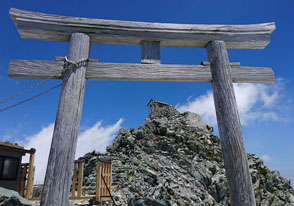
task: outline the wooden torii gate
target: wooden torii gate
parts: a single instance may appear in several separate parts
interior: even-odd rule
[[[54,76],[55,79],[62,79],[63,82],[46,175],[41,201],[41,205],[48,205],[64,206],[68,205],[71,178],[83,103],[86,80],[115,80],[138,81],[172,81],[211,82],[212,86],[226,172],[229,188],[231,205],[236,206],[255,206],[255,199],[243,139],[233,86],[233,82],[270,83],[274,81],[273,71],[269,68],[243,67],[238,64],[229,62],[227,49],[262,49],[270,42],[270,35],[275,29],[275,23],[248,25],[198,25],[132,22],[68,17],[38,13],[10,8],[10,14],[22,38],[56,41],[70,41],[68,56],[69,61],[46,61],[12,60],[9,67],[9,77],[14,78],[46,78]],[[93,61],[84,61],[89,58],[90,43],[137,45],[142,46],[141,64],[102,63]],[[167,47],[206,48],[209,62],[198,66],[186,65],[166,65],[160,64],[160,46]]]

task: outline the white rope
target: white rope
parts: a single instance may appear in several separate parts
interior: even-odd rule
[[[90,60],[87,58],[83,58],[76,62],[76,61],[69,60],[67,56],[66,56],[62,59],[64,59],[65,63],[74,65],[74,66],[78,67],[79,65],[79,64],[88,62]]]

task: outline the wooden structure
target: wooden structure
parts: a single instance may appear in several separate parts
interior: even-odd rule
[[[74,163],[73,175],[72,179],[71,192],[72,193],[70,198],[73,199],[81,199],[82,197],[82,192],[83,180],[84,166],[84,162],[82,161],[76,160]],[[77,190],[77,195],[76,193]]]
[[[26,198],[27,199],[32,199],[33,187],[33,183],[35,172],[35,166],[34,166],[31,168],[29,163],[24,163],[22,164],[21,165],[21,176],[19,184],[19,188],[18,191],[21,196]]]
[[[111,200],[112,178],[112,164],[110,158],[102,158],[97,161],[96,174],[96,192],[95,196],[83,196],[82,188],[83,186],[84,166],[84,162],[80,160],[75,160],[74,162],[72,179],[71,186],[71,195],[69,198],[70,200],[89,199],[94,199],[97,201],[106,201]],[[25,187],[21,187],[24,188],[20,193],[21,195],[29,200],[37,201],[41,198],[32,197],[32,195],[27,197],[25,192]],[[23,168],[22,172],[24,177],[22,185],[26,183],[25,182],[28,172],[26,172],[28,168],[28,164],[22,164]],[[29,194],[32,192],[32,187],[28,190],[31,191]]]
[[[24,147],[20,146],[14,144],[6,143],[0,141],[0,186],[9,189],[14,190],[19,192],[21,196],[28,198],[32,197],[32,193],[34,173],[35,168],[34,165],[35,149],[31,148],[30,150],[24,149]],[[22,158],[26,154],[30,154],[29,163],[21,164]]]
[[[98,160],[97,164],[96,183],[96,201],[106,201],[111,200],[111,195],[112,177],[112,166],[111,159],[102,158]]]
[[[68,205],[68,198],[71,175],[84,96],[86,80],[116,80],[139,81],[173,81],[212,82],[213,91],[225,165],[226,173],[228,180],[231,204],[235,206],[255,206],[255,201],[252,184],[247,161],[232,82],[270,83],[274,81],[273,71],[269,68],[244,67],[237,63],[230,63],[227,53],[227,49],[262,49],[270,42],[270,35],[275,29],[275,23],[247,25],[192,25],[134,22],[79,18],[51,15],[15,9],[10,9],[10,15],[16,26],[20,35],[24,38],[57,41],[70,41],[70,46],[68,56],[69,61],[39,61],[15,60],[10,62],[9,76],[13,78],[51,78],[62,79],[63,83],[47,169],[45,183],[42,195],[41,205]],[[141,64],[102,63],[91,61],[84,61],[89,57],[90,43],[96,43],[138,45],[142,47]],[[160,47],[177,47],[206,48],[209,62],[201,65],[166,65],[160,64]]]
[[[96,195],[94,196],[83,196],[82,193],[83,180],[84,166],[84,162],[82,161],[77,160],[74,162],[73,177],[72,175],[71,193],[72,193],[69,199],[73,200],[78,199],[90,199],[94,198],[97,201],[106,201],[111,200],[111,194],[110,194],[112,186],[112,166],[111,159],[109,158],[101,158],[97,161],[96,174]]]

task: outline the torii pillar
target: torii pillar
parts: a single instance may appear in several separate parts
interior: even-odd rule
[[[252,182],[249,170],[247,154],[245,150],[241,126],[231,75],[231,68],[229,62],[226,45],[224,41],[211,41],[207,46],[207,50],[208,60],[210,63],[212,78],[213,79],[212,84],[213,94],[218,125],[221,141],[222,151],[224,159],[226,175],[228,180],[228,184],[230,195],[231,205],[254,206],[256,205]]]
[[[87,63],[83,63],[76,66],[71,64],[67,66],[63,79],[63,82],[53,135],[44,184],[42,192],[41,205],[60,205],[64,206],[68,205],[68,200],[72,175],[74,158],[75,158],[76,147],[84,98],[86,80],[85,76]],[[69,60],[77,62],[82,59],[89,57],[90,47],[90,38],[88,35],[81,33],[75,33],[71,35],[70,46],[68,54]]]
[[[90,61],[82,64],[67,66],[64,74],[64,61],[44,61],[14,60],[10,62],[8,75],[13,78],[46,78],[63,79],[63,83],[55,126],[41,202],[41,206],[67,206],[68,204],[70,182],[72,171],[83,102],[86,80],[154,81],[211,82],[212,86],[227,178],[229,185],[230,200],[232,206],[255,206],[255,200],[241,128],[233,86],[233,82],[264,83],[271,83],[275,80],[273,72],[270,68],[244,67],[239,64],[229,62],[227,49],[262,49],[269,43],[270,35],[275,30],[275,23],[248,25],[189,25],[117,21],[58,16],[26,11],[11,8],[10,14],[20,33],[23,38],[57,41],[70,41],[69,60],[76,62],[89,57],[90,39],[92,43],[136,45],[142,46],[142,55],[141,64],[102,63]],[[210,64],[196,65],[170,65],[160,64],[160,46],[173,47],[206,48]]]

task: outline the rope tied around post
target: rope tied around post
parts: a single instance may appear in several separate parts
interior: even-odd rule
[[[78,61],[75,61],[69,60],[67,56],[63,57],[57,57],[56,60],[60,60],[64,61],[64,67],[62,71],[62,75],[68,69],[72,69],[72,67],[68,67],[66,66],[72,65],[76,67],[78,67],[82,65],[85,66],[90,61],[98,62],[100,60],[96,59],[91,60],[88,58],[83,58]],[[43,84],[49,80],[52,79],[59,74],[59,70],[58,72],[46,78],[41,81],[22,91],[17,93],[17,94],[5,99],[0,101],[0,104],[3,104],[14,99],[15,98],[20,96]],[[43,95],[63,85],[61,84],[59,84],[38,94],[14,104],[1,109],[0,108],[0,113],[7,110],[15,107],[34,99]]]
[[[83,58],[78,61],[75,61],[69,60],[67,56],[63,57],[65,58],[62,58],[64,61],[65,66],[74,65],[76,67],[77,67],[81,64],[85,64],[89,62],[89,58]]]

